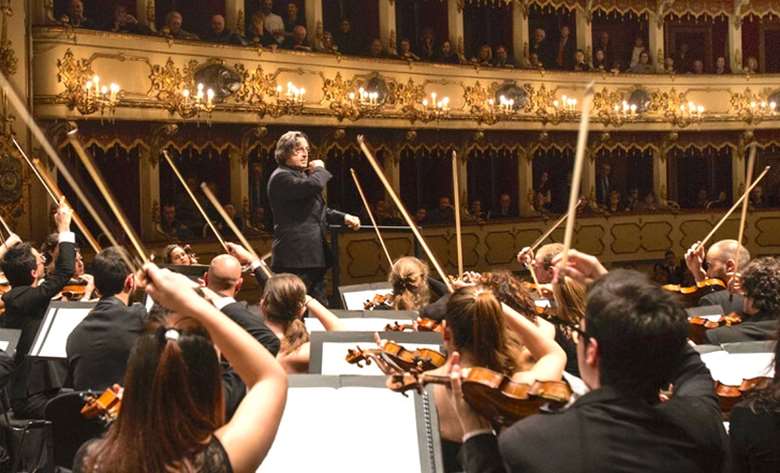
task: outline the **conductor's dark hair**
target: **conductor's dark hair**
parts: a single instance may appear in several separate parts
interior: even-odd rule
[[[32,246],[28,243],[19,243],[8,249],[1,262],[0,266],[7,280],[12,287],[27,285],[32,284],[33,280],[32,272],[36,269],[37,265],[36,258],[32,251]]]
[[[127,254],[123,248],[117,247],[108,247],[99,252],[95,257],[92,264],[92,272],[95,282],[95,286],[103,297],[107,297],[112,296],[122,291],[127,276],[132,273],[132,269],[128,266],[123,258],[123,254]]]
[[[305,140],[308,146],[309,141],[308,136],[304,133],[300,131],[289,131],[282,135],[277,142],[275,150],[275,159],[278,165],[284,164],[294,153],[296,148],[300,145],[302,140]]]
[[[685,312],[675,301],[672,295],[653,284],[643,273],[627,270],[614,270],[595,282],[589,292],[585,314],[587,334],[597,340],[600,360],[600,381],[602,385],[614,387],[626,395],[643,398],[651,402],[657,402],[659,389],[672,378],[675,370],[682,358],[687,336],[687,318]]]

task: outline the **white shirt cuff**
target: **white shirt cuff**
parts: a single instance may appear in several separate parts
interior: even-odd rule
[[[255,270],[261,266],[261,262],[258,260],[254,260],[256,261],[251,262],[250,267],[250,271],[254,272]]]
[[[58,238],[58,242],[61,243],[66,242],[75,244],[76,243],[75,234],[74,232],[68,231],[67,232],[63,232],[59,233]]]
[[[223,297],[213,303],[215,304],[214,305],[217,309],[221,311],[224,307],[232,303],[236,302],[236,300],[232,297]]]
[[[495,435],[494,429],[490,428],[486,428],[484,429],[480,429],[471,431],[464,434],[462,438],[462,443],[464,443],[468,440],[474,437],[485,434]]]

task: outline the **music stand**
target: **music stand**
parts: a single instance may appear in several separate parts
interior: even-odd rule
[[[340,286],[338,288],[343,308],[347,310],[363,310],[366,300],[372,300],[374,296],[378,294],[385,295],[392,293],[392,286],[388,281],[380,282]]]
[[[370,471],[374,473],[431,473],[444,472],[437,415],[430,389],[423,390],[423,394],[409,392],[407,397],[386,389],[383,377],[299,375],[289,375],[287,403],[274,443],[257,473],[285,471]],[[312,441],[302,441],[300,425],[307,425],[305,437]]]
[[[49,359],[67,359],[66,346],[67,340],[72,331],[76,328],[95,306],[97,302],[70,302],[54,301],[49,304],[29,352],[29,357]]]
[[[208,272],[209,266],[200,264],[187,265],[163,264],[159,267],[168,269],[171,271],[182,274],[195,281],[202,279],[204,274]]]
[[[6,353],[10,358],[14,358],[16,353],[16,348],[21,335],[21,330],[15,329],[0,329],[0,350]]]
[[[368,366],[359,367],[348,363],[345,358],[349,349],[354,349],[358,344],[362,348],[376,348],[373,332],[316,332],[311,334],[309,374],[336,375],[384,376],[374,363]],[[380,339],[392,340],[402,345],[409,350],[420,348],[427,348],[442,352],[443,340],[441,334],[434,332],[379,332]]]
[[[712,319],[716,319],[719,317],[724,315],[723,308],[719,305],[710,305],[706,306],[702,306],[687,308],[685,310],[689,318],[695,316]]]
[[[414,311],[401,311],[379,310],[375,311],[361,310],[354,311],[344,310],[334,310],[332,311],[341,321],[345,331],[362,331],[379,332],[385,330],[386,325],[396,322],[403,322],[410,323],[416,319],[419,315]],[[324,327],[318,319],[310,316],[303,320],[309,333],[325,331]]]

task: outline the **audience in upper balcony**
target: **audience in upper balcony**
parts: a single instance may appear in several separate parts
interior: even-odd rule
[[[517,208],[513,205],[511,196],[507,193],[502,193],[499,197],[497,208],[488,212],[488,219],[491,220],[511,218],[515,218],[518,216],[517,212]]]
[[[82,0],[70,0],[65,14],[60,17],[61,22],[76,28],[95,28],[97,25],[90,19],[85,16],[84,7]]]
[[[336,44],[332,33],[328,31],[324,31],[319,45],[315,46],[315,50],[318,52],[330,54],[335,54],[339,53],[338,47]]]
[[[597,172],[596,187],[596,200],[597,204],[603,207],[607,207],[610,192],[613,190],[611,178],[611,165],[605,162],[601,165],[599,174]]]
[[[355,35],[351,27],[351,21],[346,18],[342,18],[339,24],[339,30],[333,34],[334,39],[339,52],[342,54],[353,55],[361,53],[361,46],[362,44]]]
[[[575,40],[570,36],[570,27],[565,25],[561,27],[558,43],[555,52],[555,69],[572,70],[574,66],[574,54],[576,47]]]
[[[675,71],[682,74],[689,73],[692,68],[692,59],[690,56],[689,47],[688,43],[684,42],[680,44],[680,45],[677,51],[673,55],[675,67]]]
[[[639,191],[638,187],[632,187],[629,191],[627,196],[623,205],[623,210],[627,212],[633,212],[638,210],[640,206]]]
[[[246,45],[257,46],[272,46],[277,44],[274,37],[266,27],[265,16],[262,12],[258,11],[252,17],[246,39]]]
[[[444,40],[441,45],[438,54],[436,57],[436,62],[444,63],[449,64],[461,64],[463,61],[456,51],[453,50],[452,43],[448,40]]]
[[[311,45],[307,37],[308,35],[305,26],[301,25],[298,25],[293,28],[292,36],[286,39],[282,47],[285,49],[300,51],[312,51]]]
[[[725,191],[720,191],[717,198],[706,203],[705,208],[709,209],[712,208],[725,208],[728,204],[728,200],[727,195]]]
[[[540,28],[536,28],[534,31],[534,35],[529,52],[529,56],[536,55],[537,65],[545,68],[551,68],[554,63],[552,52],[546,39],[546,33],[544,29]]]
[[[183,29],[183,25],[184,19],[180,12],[173,10],[166,15],[165,26],[160,31],[160,35],[181,40],[197,40],[199,39],[197,35]]]
[[[637,206],[637,211],[642,212],[653,212],[659,210],[659,206],[655,195],[653,192],[649,192]]]
[[[605,52],[601,49],[596,49],[594,55],[592,69],[596,71],[605,71],[609,70],[609,65],[607,61]]]
[[[722,75],[723,74],[727,74],[731,73],[730,69],[724,56],[719,56],[716,60],[714,74]]]
[[[599,36],[599,39],[597,43],[594,47],[595,50],[601,50],[604,55],[604,70],[610,70],[614,64],[616,60],[616,56],[614,50],[614,48],[609,35],[608,31],[602,31]],[[595,64],[594,65],[594,69],[598,69]]]
[[[425,28],[422,32],[420,43],[417,53],[419,60],[430,62],[434,61],[436,56],[435,41],[435,36],[433,30],[430,28]]]
[[[449,224],[454,223],[454,209],[451,203],[450,197],[446,196],[441,196],[438,201],[438,207],[432,210],[429,215],[428,218],[429,223],[434,224]]]
[[[243,44],[242,37],[226,28],[224,15],[218,14],[213,14],[210,20],[210,31],[202,38],[206,41],[217,43],[234,44]]]
[[[159,233],[169,239],[180,241],[189,241],[194,235],[191,229],[184,223],[180,221],[177,217],[175,204],[171,203],[163,204],[160,222],[157,228]]]
[[[592,70],[591,65],[586,61],[586,57],[584,51],[579,48],[575,53],[575,58],[573,70],[576,72],[588,72]]]
[[[647,49],[644,44],[644,39],[640,36],[636,36],[635,40],[629,60],[629,69],[639,63],[640,55],[643,51],[647,53]]]
[[[690,73],[695,74],[704,74],[704,64],[702,60],[700,59],[695,59],[692,63]]]
[[[473,200],[466,214],[466,220],[472,223],[480,224],[484,224],[486,219],[486,215],[482,209],[481,200]]]
[[[471,59],[471,63],[484,67],[488,67],[492,66],[493,56],[493,52],[491,46],[487,44],[483,44],[480,48],[477,56]]]
[[[419,61],[422,59],[412,51],[411,45],[411,41],[407,38],[402,38],[399,43],[399,47],[396,56],[399,59],[410,61]]]
[[[421,207],[417,209],[413,218],[414,222],[417,226],[421,226],[425,224],[428,224],[427,211],[426,207]]]
[[[695,200],[692,204],[692,208],[706,208],[709,201],[707,188],[700,188],[697,192]]]
[[[368,57],[377,59],[389,57],[380,39],[375,37],[369,44],[367,55]]]
[[[753,56],[749,56],[746,61],[743,69],[745,73],[759,73],[759,64],[757,59]]]
[[[672,56],[668,56],[664,58],[664,63],[663,70],[661,71],[668,73],[674,73],[676,72],[675,61],[673,57]]]
[[[273,12],[273,0],[260,0],[260,6],[259,11],[263,16],[265,29],[270,32],[278,46],[281,46],[285,40],[285,27],[283,19],[278,15]]]
[[[120,33],[143,34],[152,34],[151,30],[146,25],[140,24],[134,16],[128,12],[128,7],[122,4],[118,4],[114,6],[112,18],[109,24],[107,24],[105,30]]]
[[[306,26],[305,20],[300,13],[298,5],[294,2],[289,2],[287,6],[287,15],[284,21],[285,35],[289,38],[294,35],[294,30],[296,26]]]
[[[763,208],[768,206],[768,203],[764,195],[762,186],[756,186],[752,191],[750,195],[750,200],[749,200],[751,208]]]
[[[638,62],[630,67],[627,72],[636,73],[641,73],[645,74],[654,73],[655,69],[653,65],[648,52],[644,50],[640,53]]]
[[[515,66],[513,59],[509,55],[507,48],[503,45],[498,45],[495,50],[495,58],[493,62],[493,67],[510,68],[514,68]]]

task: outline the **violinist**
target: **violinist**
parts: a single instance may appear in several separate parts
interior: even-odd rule
[[[22,242],[20,238],[15,234],[12,233],[0,246],[0,261],[2,261],[3,257],[10,248],[17,244]],[[10,285],[4,274],[0,272],[0,288],[0,295],[4,294],[11,289]],[[4,314],[5,305],[4,300],[0,296],[0,317]]]
[[[88,390],[102,391],[116,384],[121,384],[126,370],[128,358],[138,336],[143,333],[146,310],[142,304],[129,304],[130,297],[136,287],[132,269],[128,267],[121,255],[126,250],[118,247],[110,247],[104,249],[95,256],[92,266],[96,286],[101,295],[100,299],[84,320],[72,331],[67,340],[66,348],[68,367],[68,380],[65,385],[79,391]]]
[[[83,259],[80,249],[77,245],[74,266],[74,274],[62,292],[54,296],[53,300],[72,301],[87,301],[91,300],[95,287],[93,276],[85,273],[85,268]],[[55,233],[49,235],[42,245],[40,252],[43,256],[45,260],[45,275],[51,273],[54,269],[55,262],[57,259],[59,250],[57,238],[59,236]]]
[[[725,343],[767,340],[771,339],[777,330],[777,320],[780,313],[780,263],[775,257],[763,257],[754,260],[747,265],[739,279],[744,302],[742,323],[708,330],[704,333],[708,343],[718,345]]]
[[[567,276],[560,276],[558,282],[553,285],[553,296],[557,310],[557,316],[566,323],[579,326],[585,314],[586,289],[583,284]],[[574,331],[568,326],[556,325],[555,341],[563,348],[567,356],[566,372],[579,377],[580,373],[577,361],[575,335]]]
[[[479,286],[472,285],[460,288],[449,298],[444,325],[444,345],[448,353],[460,352],[460,364],[465,367],[483,367],[508,376],[515,382],[530,383],[537,381],[560,381],[565,361],[565,355],[549,336],[544,335],[532,322],[509,307],[500,303],[491,291]],[[447,386],[434,385],[434,397],[438,412],[445,459],[445,471],[462,471],[455,457],[464,432],[448,399]],[[520,366],[521,353],[508,345],[507,331],[513,331],[520,337],[536,362],[528,371],[521,371]],[[447,374],[453,361],[451,356],[444,366],[427,373],[433,374]]]
[[[634,271],[620,270],[608,273],[595,257],[571,250],[566,268],[561,268],[561,273],[580,281],[595,280],[589,290],[585,312],[577,337],[577,356],[582,378],[591,390],[566,410],[535,415],[517,422],[496,436],[487,421],[475,414],[462,397],[459,365],[453,365],[450,370],[452,401],[464,436],[460,456],[465,472],[539,472],[564,473],[585,471],[618,472],[673,471],[677,473],[722,471],[725,459],[725,436],[717,400],[713,392],[713,381],[697,353],[687,345],[687,316],[671,295],[657,287],[645,276]],[[659,390],[672,381],[675,390],[669,401],[660,404]]]
[[[65,364],[61,362],[29,359],[27,356],[44,314],[52,298],[64,288],[74,273],[75,259],[75,234],[69,229],[73,210],[62,200],[54,216],[58,231],[58,254],[53,271],[42,281],[44,274],[44,257],[28,243],[19,243],[7,250],[0,265],[11,286],[11,290],[2,296],[6,311],[4,318],[5,327],[22,330],[16,353],[16,366],[12,377],[9,394],[15,415],[21,418],[43,418],[43,412],[46,402],[58,393],[67,370]]]
[[[552,243],[541,246],[535,254],[529,247],[525,247],[518,253],[517,258],[518,262],[522,265],[532,265],[533,269],[536,274],[537,279],[540,284],[548,284],[552,282],[553,278],[553,268],[551,263],[553,258],[563,251],[563,245],[559,243]]]
[[[317,300],[306,294],[306,287],[301,279],[294,274],[274,274],[267,282],[259,305],[269,327],[279,339],[282,345],[276,358],[288,373],[308,373],[310,355],[309,334],[302,319],[303,315],[307,311],[321,322],[327,331],[337,331],[343,329],[340,320]]]
[[[771,384],[765,388],[751,392],[745,399],[732,408],[730,416],[731,473],[772,473],[780,471],[780,415],[780,343],[776,343],[774,350],[774,377]],[[780,328],[780,311],[775,311],[775,320]],[[780,329],[775,334],[775,339],[780,339]]]
[[[430,277],[428,264],[415,257],[407,256],[396,260],[389,275],[388,279],[392,287],[392,309],[397,310],[419,310],[447,293],[446,285]]]
[[[710,286],[715,289],[701,297],[698,302],[698,306],[720,305],[724,313],[728,314],[733,312],[742,315],[744,302],[741,295],[733,293],[726,289],[730,281],[750,260],[750,255],[747,249],[735,240],[722,240],[711,245],[705,254],[704,248],[700,246],[698,242],[693,244],[685,255],[685,261],[688,268],[698,285],[708,281],[717,279],[723,282],[724,286]]]
[[[164,261],[166,264],[181,265],[189,265],[198,264],[197,260],[189,249],[187,245],[168,244],[163,251]]]

